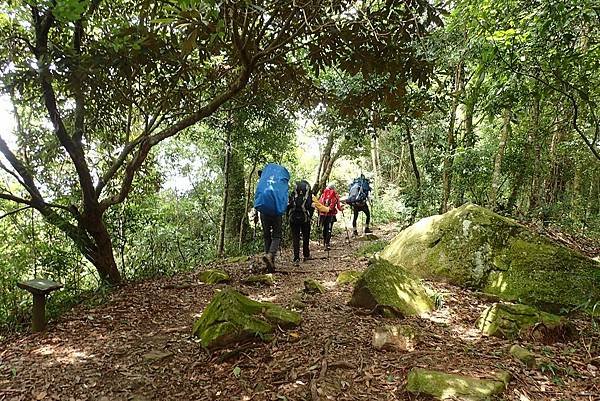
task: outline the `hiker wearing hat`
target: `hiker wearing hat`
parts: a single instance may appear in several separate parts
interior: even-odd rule
[[[323,235],[325,250],[330,250],[330,242],[332,234],[333,223],[337,221],[336,216],[338,210],[342,212],[343,208],[338,195],[333,184],[329,184],[322,194],[319,200],[323,205],[329,208],[329,212],[320,212],[320,223],[323,228]]]

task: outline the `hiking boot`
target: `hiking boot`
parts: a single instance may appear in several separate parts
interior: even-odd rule
[[[331,249],[330,244],[325,244],[325,251],[330,251]]]
[[[352,231],[354,232],[351,234],[355,237],[359,235],[357,230],[356,229]]]
[[[300,259],[301,258],[297,257],[293,259],[293,262],[294,266],[298,267],[299,265]]]
[[[365,227],[364,233],[367,234],[372,233],[372,231],[369,227]]]
[[[262,257],[262,260],[265,264],[267,272],[271,273],[274,272],[275,269],[274,264],[274,259],[273,255],[269,253],[265,253]]]
[[[303,262],[306,262],[312,259],[310,256],[307,256],[303,258]]]

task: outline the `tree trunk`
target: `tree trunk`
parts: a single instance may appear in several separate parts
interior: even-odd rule
[[[442,201],[439,210],[440,214],[445,213],[448,209],[448,202],[450,197],[452,176],[453,160],[456,147],[455,130],[457,115],[457,111],[459,103],[459,98],[463,88],[462,73],[462,62],[456,66],[454,84],[454,90],[449,125],[447,133],[447,141],[443,164],[442,191]]]
[[[320,174],[317,178],[312,190],[313,194],[317,195],[324,189],[330,173],[331,169],[327,173],[327,169],[330,164],[331,158],[331,154],[334,143],[334,133],[330,132],[327,138],[327,141],[322,153],[321,157],[321,161],[319,169]]]
[[[371,137],[371,158],[372,166],[374,174],[374,185],[376,192],[379,187],[380,181],[381,180],[380,173],[381,175],[380,167],[378,161],[378,141],[376,136]],[[374,195],[377,196],[377,191]]]
[[[227,215],[227,211],[229,192],[230,164],[231,152],[230,129],[227,129],[227,135],[225,147],[224,168],[223,167],[224,175],[224,181],[223,198],[221,214],[219,236],[217,251],[218,257],[222,258],[224,254],[225,235]]]
[[[540,182],[541,170],[541,159],[542,139],[539,131],[540,109],[541,111],[540,102],[540,95],[535,95],[533,101],[534,101],[532,111],[532,121],[533,125],[530,134],[532,138],[533,150],[534,150],[532,164],[531,162],[532,169],[531,190],[529,202],[529,214],[535,211],[540,205],[541,193]]]
[[[246,190],[244,164],[242,157],[236,150],[232,150],[230,155],[229,166],[229,172],[228,201],[226,221],[226,238],[234,240],[239,236],[241,226],[243,235],[248,232],[249,225],[245,224],[246,198]]]
[[[485,77],[485,68],[480,68],[475,84],[473,85],[465,102],[465,117],[464,124],[465,130],[463,142],[465,150],[471,150],[475,147],[476,140],[473,123],[475,108],[479,99],[480,89]],[[458,193],[456,198],[455,207],[464,204],[465,192],[468,180],[465,180],[462,175],[459,175],[457,187]]]
[[[510,121],[511,117],[511,111],[508,107],[504,109],[503,118],[503,127],[500,134],[498,148],[495,159],[489,201],[490,208],[494,210],[497,209],[497,198],[500,185],[502,161],[503,161],[506,145],[511,129]]]
[[[415,202],[411,216],[410,224],[414,223],[417,214],[420,207],[421,199],[421,182],[420,175],[416,161],[414,150],[414,145],[411,133],[409,124],[406,124],[406,137],[409,150],[409,154],[412,168],[415,178],[416,186],[416,191]]]
[[[247,227],[249,227],[249,222],[247,222],[248,214],[250,210],[251,189],[252,187],[253,179],[255,171],[256,171],[257,165],[256,161],[255,161],[249,174],[247,180],[247,188],[245,204],[244,209],[244,214],[242,219],[240,223],[239,232],[239,247],[240,251],[243,244]]]

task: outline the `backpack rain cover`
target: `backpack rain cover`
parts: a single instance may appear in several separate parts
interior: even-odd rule
[[[286,213],[288,202],[288,187],[290,175],[286,168],[277,164],[269,163],[263,169],[257,185],[254,200],[254,208],[260,212],[269,215],[281,216]]]

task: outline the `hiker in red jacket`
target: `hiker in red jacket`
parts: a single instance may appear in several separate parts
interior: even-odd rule
[[[328,213],[320,213],[320,222],[323,228],[323,237],[326,251],[330,250],[330,239],[331,241],[333,223],[337,221],[336,216],[338,210],[343,211],[343,206],[333,184],[329,184],[323,192],[319,201],[330,209]]]

